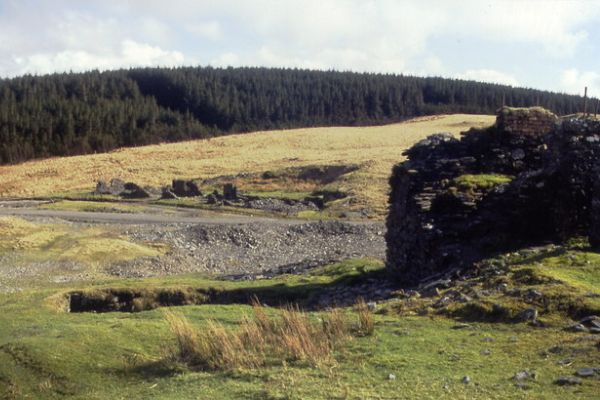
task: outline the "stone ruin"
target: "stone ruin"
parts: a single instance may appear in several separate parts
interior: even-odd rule
[[[405,152],[408,160],[395,166],[390,180],[391,190],[387,223],[387,268],[401,283],[411,285],[433,276],[472,267],[477,261],[501,252],[511,251],[526,246],[563,241],[576,235],[588,235],[592,247],[600,246],[600,121],[590,118],[574,117],[561,119],[542,108],[516,109],[506,107],[499,110],[495,125],[487,129],[471,130],[458,139],[449,134],[435,134],[421,141]]]
[[[171,188],[163,188],[163,194],[165,190],[169,191],[175,196],[170,198],[185,197],[193,197],[202,196],[202,193],[199,188],[196,182],[191,180],[187,180],[173,179]],[[163,198],[167,197],[163,195]]]

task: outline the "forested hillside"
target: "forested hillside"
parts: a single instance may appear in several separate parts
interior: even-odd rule
[[[575,96],[461,80],[344,72],[257,68],[230,68],[191,67],[171,69],[149,68],[103,72],[69,73],[40,76],[29,76],[0,80],[0,163],[14,163],[34,158],[102,152],[119,147],[206,137],[251,130],[332,125],[358,125],[387,123],[415,116],[443,113],[493,113],[503,102],[512,106],[541,105],[559,114],[573,113],[581,110],[582,98]]]

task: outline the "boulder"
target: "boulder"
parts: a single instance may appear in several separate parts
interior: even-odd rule
[[[125,182],[119,179],[113,179],[108,183],[105,181],[98,181],[95,189],[94,194],[107,195],[120,195],[125,189]]]

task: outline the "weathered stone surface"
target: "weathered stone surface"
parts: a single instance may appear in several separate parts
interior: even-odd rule
[[[125,182],[119,179],[113,179],[108,183],[105,181],[98,181],[96,188],[94,192],[95,194],[114,195],[119,195],[125,188]]]
[[[224,199],[228,200],[232,200],[234,201],[238,199],[237,188],[235,185],[228,183],[224,185],[223,190],[223,195]]]
[[[540,107],[524,108],[516,108],[504,107],[499,111],[497,124],[501,130],[517,135],[544,135],[552,131],[558,122],[557,116],[550,112]]]
[[[190,180],[172,180],[172,187],[171,191],[178,197],[192,197],[201,196],[202,194],[197,184]]]
[[[387,267],[404,284],[415,284],[427,277],[448,271],[470,267],[477,261],[495,252],[515,250],[520,247],[561,241],[575,234],[589,234],[592,244],[600,247],[600,211],[600,193],[600,184],[596,178],[600,156],[600,121],[585,119],[560,120],[545,110],[511,110],[501,109],[495,126],[482,130],[470,130],[459,140],[448,134],[432,135],[406,151],[409,160],[395,166],[390,181],[391,189],[387,227]],[[501,176],[505,181],[494,179]]]

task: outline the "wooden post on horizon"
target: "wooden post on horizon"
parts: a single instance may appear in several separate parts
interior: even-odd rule
[[[600,103],[600,99],[596,99],[596,105],[594,113],[594,118],[597,118],[598,110],[599,112]]]
[[[503,91],[502,98],[502,107],[503,109],[506,105],[505,93]]]
[[[587,85],[584,90],[584,98],[583,111],[583,115],[586,116],[587,112],[587,92],[588,90]]]

